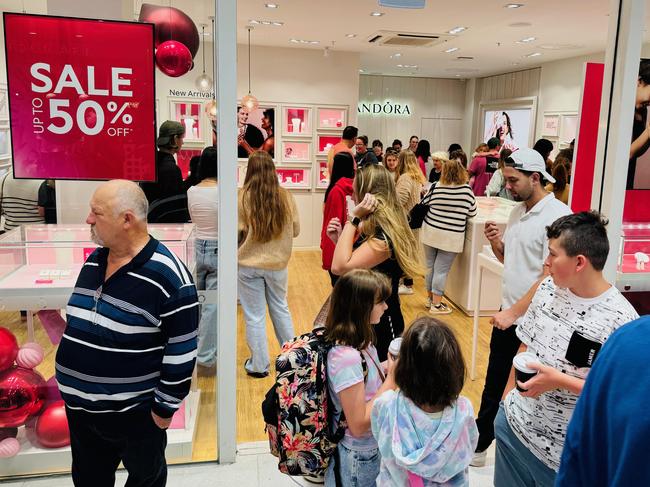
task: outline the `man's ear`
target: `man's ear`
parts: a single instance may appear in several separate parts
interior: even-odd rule
[[[576,258],[576,266],[575,268],[577,272],[581,272],[583,270],[588,266],[589,262],[589,261],[586,256],[582,255],[584,254],[579,254]]]

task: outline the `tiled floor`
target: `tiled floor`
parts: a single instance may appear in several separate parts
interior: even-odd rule
[[[269,486],[276,487],[315,486],[300,479],[294,479],[280,473],[277,469],[277,459],[268,453],[267,443],[261,442],[240,445],[237,462],[231,465],[204,464],[189,466],[173,466],[169,468],[168,487],[265,487]],[[494,446],[488,450],[488,459],[487,466],[483,468],[470,468],[470,487],[493,487]],[[73,485],[69,476],[59,476],[24,481],[0,483],[0,487],[69,487]],[[120,471],[117,475],[116,485],[122,487],[126,480],[126,472]]]

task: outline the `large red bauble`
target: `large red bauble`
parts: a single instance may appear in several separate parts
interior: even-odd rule
[[[37,371],[14,366],[0,373],[0,428],[9,428],[23,425],[29,417],[39,412],[43,407],[46,395],[45,380]]]
[[[155,24],[155,44],[156,48],[165,41],[174,40],[178,41],[185,45],[191,53],[191,57],[194,58],[198,52],[200,41],[198,30],[191,18],[182,11],[176,8],[160,6],[143,3],[140,10],[139,19],[140,22],[149,22]]]
[[[35,432],[39,444],[46,448],[61,448],[70,444],[70,434],[63,400],[48,405],[38,417],[36,421]]]
[[[171,77],[178,77],[188,72],[192,65],[192,58],[190,52],[186,46],[177,41],[166,41],[159,45],[156,51],[156,63],[159,69],[165,74]]]
[[[8,328],[0,327],[0,371],[8,369],[14,362],[18,354],[19,347],[16,338]]]

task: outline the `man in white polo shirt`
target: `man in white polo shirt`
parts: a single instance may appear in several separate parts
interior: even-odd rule
[[[527,148],[521,148],[512,153],[506,162],[503,173],[507,188],[519,204],[512,209],[504,236],[493,221],[486,222],[484,231],[495,255],[505,265],[502,280],[502,309],[507,310],[528,292],[533,284],[543,275],[543,265],[548,253],[548,241],[545,229],[558,218],[571,213],[570,208],[555,198],[554,194],[544,190],[545,181],[554,182],[554,178],[546,172],[545,161],[537,151]],[[512,365],[512,361],[521,344],[516,332],[516,326],[511,326],[504,330],[494,328],[491,335],[489,363],[477,421],[479,440],[471,465],[479,467],[485,464],[486,450],[494,439],[494,422]],[[515,320],[505,311],[494,317],[499,321]]]

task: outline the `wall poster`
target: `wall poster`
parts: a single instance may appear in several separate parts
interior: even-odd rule
[[[265,106],[260,106],[255,110],[249,113],[242,106],[238,106],[237,110],[238,136],[238,158],[245,159],[256,150],[262,150],[267,152],[275,159],[275,119],[277,106]]]
[[[531,125],[533,118],[533,113],[532,108],[504,108],[502,109],[492,109],[484,111],[484,131],[483,142],[487,142],[491,138],[496,137],[500,139],[502,148],[506,148],[512,150],[522,147],[530,147],[530,141]]]
[[[626,189],[631,190],[650,190],[650,150],[650,132],[648,128],[650,105],[650,59],[641,59],[640,62],[636,91],[634,117]]]

